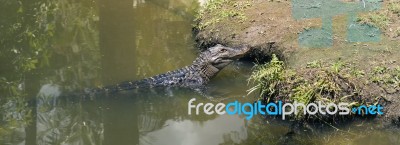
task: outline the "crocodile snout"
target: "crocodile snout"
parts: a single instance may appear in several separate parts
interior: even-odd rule
[[[243,46],[235,49],[236,50],[236,54],[233,58],[237,59],[241,58],[245,55],[250,52],[251,48],[252,47],[247,46]]]

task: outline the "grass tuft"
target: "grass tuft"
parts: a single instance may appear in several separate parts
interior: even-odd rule
[[[364,96],[362,94],[365,90],[360,89],[371,80],[375,84],[382,84],[396,89],[400,89],[400,66],[394,69],[390,69],[386,67],[377,67],[371,70],[368,74],[364,70],[360,70],[348,63],[340,61],[332,63],[323,63],[320,61],[315,61],[308,63],[306,67],[297,69],[286,68],[284,62],[279,60],[274,54],[270,63],[256,65],[252,74],[248,80],[256,85],[247,91],[250,93],[258,92],[260,97],[265,103],[281,101],[284,102],[298,102],[306,104],[321,102],[321,104],[338,103],[343,102],[350,104],[349,108],[355,106],[376,104],[379,99],[374,95]],[[310,116],[301,113],[289,117],[295,120],[321,119],[329,121],[329,119],[334,120],[343,118],[345,117],[337,115],[329,116],[319,114]],[[297,108],[302,112],[302,108]],[[370,77],[363,77],[368,75]]]

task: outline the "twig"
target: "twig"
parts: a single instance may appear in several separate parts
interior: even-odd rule
[[[366,5],[365,0],[362,0],[364,8],[366,8]]]

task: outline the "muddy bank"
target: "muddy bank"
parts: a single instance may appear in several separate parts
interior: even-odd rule
[[[357,1],[344,1],[336,3],[329,3],[333,8],[327,6],[323,2],[313,4],[295,3],[299,1],[255,1],[237,0],[233,1],[221,0],[215,0],[207,5],[200,11],[195,28],[196,40],[200,48],[206,48],[217,43],[231,46],[248,45],[256,49],[249,57],[257,59],[271,58],[272,54],[276,54],[285,64],[285,70],[293,72],[297,78],[302,78],[304,81],[294,82],[290,79],[281,81],[275,95],[290,97],[296,87],[309,85],[313,87],[311,82],[318,82],[316,75],[325,76],[325,80],[331,80],[333,87],[320,96],[335,98],[350,96],[349,103],[360,102],[358,103],[372,104],[379,100],[385,105],[383,116],[377,116],[375,120],[381,123],[400,125],[400,100],[400,73],[398,72],[400,64],[400,1],[388,1],[363,4]],[[331,70],[338,61],[344,65],[339,67],[336,74],[327,73],[327,69]],[[340,9],[347,13],[339,13],[334,9]],[[309,67],[314,64],[319,67]]]
[[[260,51],[252,54],[270,55],[274,53],[282,57],[289,57],[290,53],[294,52],[298,47],[296,43],[297,38],[295,34],[305,28],[310,27],[314,24],[316,25],[318,20],[313,20],[306,22],[297,22],[290,15],[291,11],[289,2],[269,2],[229,1],[223,1],[222,1],[202,10],[198,19],[198,23],[195,28],[197,33],[196,38],[197,44],[202,48],[206,48],[211,45],[218,43],[229,45],[237,45],[246,44]],[[275,10],[280,7],[279,11]]]

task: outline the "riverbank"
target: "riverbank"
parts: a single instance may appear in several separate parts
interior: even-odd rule
[[[215,0],[205,5],[197,17],[197,24],[194,29],[196,34],[196,40],[201,49],[219,43],[230,46],[249,45],[256,50],[247,57],[260,60],[270,59],[274,53],[285,63],[282,76],[294,75],[290,77],[270,81],[278,84],[275,93],[270,95],[289,96],[288,101],[293,101],[296,96],[301,96],[308,98],[333,98],[329,101],[339,101],[344,97],[351,98],[355,96],[359,97],[348,100],[348,104],[356,102],[367,105],[377,103],[379,99],[385,105],[384,115],[375,117],[378,123],[400,125],[400,113],[396,110],[400,109],[400,26],[400,1],[370,2],[333,2],[328,4],[323,2],[313,4],[296,1],[254,1],[238,0],[234,1],[220,0]],[[300,86],[308,86],[309,88],[302,87],[303,91],[299,91],[294,96],[292,90]],[[254,85],[262,85],[267,82],[259,81]],[[322,93],[305,94],[311,92],[324,92]],[[328,85],[328,87],[318,88],[322,85]],[[319,80],[323,82],[316,86]],[[266,80],[270,76],[264,76]]]

